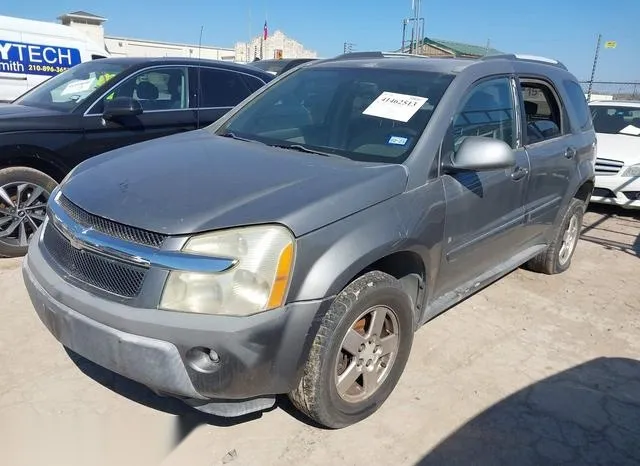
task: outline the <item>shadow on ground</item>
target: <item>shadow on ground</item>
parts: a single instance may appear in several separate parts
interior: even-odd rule
[[[177,398],[160,396],[145,386],[108,370],[65,348],[66,352],[75,365],[87,376],[117,394],[144,406],[175,416],[175,421],[173,435],[174,449],[195,429],[201,425],[208,425],[220,427],[228,427],[259,419],[265,411],[232,418],[220,417],[204,413],[190,407]],[[280,408],[299,421],[315,427],[320,427],[296,410],[286,396],[277,397],[276,405],[270,410]]]
[[[455,432],[418,462],[419,466],[453,465],[478,466],[515,465],[520,466],[557,465],[640,465],[640,361],[619,358],[599,358],[536,383],[495,404]]]
[[[586,223],[582,231],[581,239],[596,244],[600,245],[609,250],[618,250],[637,257],[640,257],[640,218],[640,211],[620,208],[621,207],[595,204],[590,204],[588,211],[601,215],[599,219],[591,223]],[[610,238],[610,236],[616,237],[616,240]],[[634,232],[629,232],[632,228]],[[625,229],[627,232],[620,231]]]

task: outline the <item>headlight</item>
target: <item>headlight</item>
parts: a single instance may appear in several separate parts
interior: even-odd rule
[[[623,172],[621,176],[624,177],[640,177],[640,164],[636,164],[629,167]]]
[[[170,272],[163,291],[160,304],[161,309],[187,312],[244,316],[261,312],[282,306],[286,298],[294,261],[294,240],[292,234],[284,227],[272,225],[265,225],[214,232],[195,236],[188,240],[182,250],[183,252],[223,258],[233,258],[238,262],[230,270],[220,273],[208,273],[177,271]]]

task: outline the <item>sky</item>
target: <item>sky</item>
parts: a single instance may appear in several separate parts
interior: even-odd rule
[[[197,44],[201,26],[204,26],[203,44],[230,48],[237,42],[261,34],[266,18],[270,32],[279,30],[325,58],[342,53],[344,42],[354,43],[354,50],[398,50],[402,39],[402,19],[411,16],[411,0],[185,0],[178,2],[163,0],[150,1],[120,0],[38,0],[1,2],[0,14],[54,22],[63,13],[82,10],[106,17],[105,30],[108,35]],[[489,41],[491,46],[505,52],[546,56],[560,60],[581,80],[587,80],[591,73],[598,34],[602,34],[603,41],[617,41],[617,49],[601,49],[595,80],[640,82],[640,0],[634,0],[539,0],[535,1],[491,0],[423,0],[426,36],[433,38],[484,45]]]

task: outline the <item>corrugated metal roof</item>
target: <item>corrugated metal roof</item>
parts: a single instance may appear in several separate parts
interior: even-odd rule
[[[485,46],[481,46],[459,42],[445,40],[425,38],[424,40],[424,44],[444,49],[456,56],[461,56],[480,57],[488,55],[493,55],[502,54],[503,52],[493,48]]]

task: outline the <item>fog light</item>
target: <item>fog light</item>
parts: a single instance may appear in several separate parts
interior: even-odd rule
[[[210,373],[214,372],[219,368],[220,360],[219,354],[213,349],[202,347],[195,347],[186,352],[186,356],[187,364],[196,371],[203,373]]]

